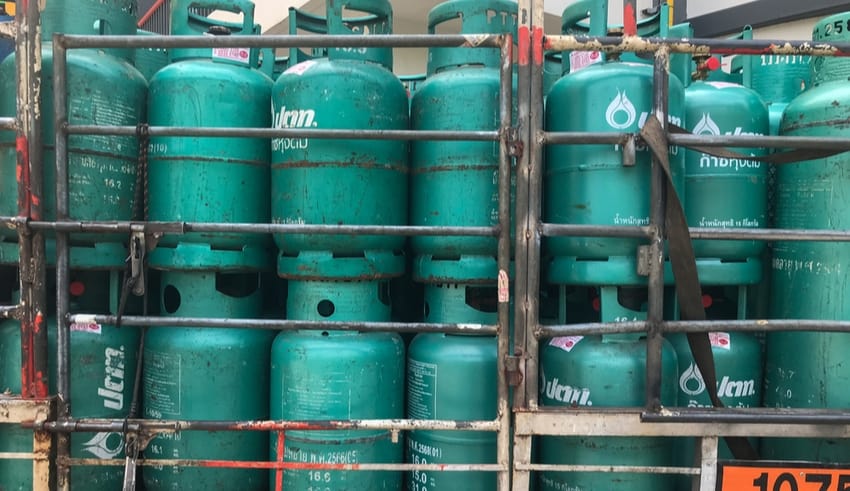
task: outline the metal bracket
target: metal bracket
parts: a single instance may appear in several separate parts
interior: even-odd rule
[[[641,276],[648,277],[652,266],[652,256],[651,251],[652,247],[649,245],[643,245],[637,247],[637,274]]]
[[[634,167],[636,164],[636,135],[628,138],[624,139],[623,143],[622,158],[622,163],[623,167]]]
[[[505,373],[508,385],[514,387],[520,386],[523,376],[520,370],[520,362],[521,358],[516,356],[507,356],[505,359]]]
[[[142,232],[132,232],[130,242],[130,255],[129,255],[131,279],[132,293],[137,296],[143,296],[145,293],[144,269],[144,259],[146,252],[146,235]]]

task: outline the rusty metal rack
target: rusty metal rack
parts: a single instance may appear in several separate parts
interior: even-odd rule
[[[543,130],[542,66],[544,49],[655,53],[655,118],[665,121],[669,53],[850,55],[850,43],[817,44],[807,42],[686,40],[627,37],[547,36],[543,29],[543,0],[519,0],[517,127],[511,127],[513,39],[509,36],[477,35],[475,46],[501,48],[500,126],[497,131],[459,132],[195,128],[150,127],[150,135],[230,136],[493,141],[500,144],[499,185],[499,227],[407,227],[151,222],[82,222],[69,219],[67,184],[67,138],[73,134],[134,135],[136,127],[76,126],[67,124],[66,92],[58,89],[52,111],[56,123],[57,219],[45,222],[39,208],[44,191],[40,131],[40,79],[39,2],[29,1],[17,14],[18,118],[0,121],[1,127],[17,129],[19,215],[0,218],[0,222],[19,231],[21,304],[0,307],[0,316],[21,320],[23,364],[21,397],[0,397],[0,423],[17,423],[33,429],[35,447],[31,454],[0,454],[0,458],[34,459],[34,490],[70,489],[69,468],[75,465],[124,465],[125,461],[70,458],[68,434],[79,431],[115,431],[143,439],[153,434],[186,431],[261,431],[277,433],[278,460],[265,462],[191,460],[138,460],[138,464],[214,467],[251,467],[275,470],[279,489],[282,474],[286,469],[496,471],[499,490],[528,490],[533,470],[660,472],[698,476],[700,491],[715,490],[718,441],[719,436],[850,437],[850,411],[664,408],[659,404],[661,340],[664,332],[706,332],[716,328],[716,322],[663,321],[663,265],[659,260],[649,263],[649,310],[646,322],[542,326],[539,319],[540,245],[544,236],[646,237],[659,258],[664,238],[664,207],[663,178],[658,162],[653,161],[650,224],[643,227],[556,225],[541,221],[542,159],[544,145],[554,143],[580,144],[635,141],[634,134],[549,133]],[[69,411],[69,324],[75,321],[116,322],[116,316],[69,314],[69,234],[90,232],[159,233],[209,232],[418,235],[498,236],[498,271],[511,271],[511,226],[516,231],[514,289],[516,338],[514,347],[508,346],[509,302],[498,303],[498,325],[399,323],[341,323],[248,319],[121,317],[124,325],[230,327],[279,330],[332,328],[405,332],[473,332],[498,336],[498,414],[493,421],[395,420],[303,421],[234,421],[118,420],[71,418]],[[604,332],[646,332],[648,341],[645,407],[568,410],[538,407],[538,343],[544,337]],[[281,461],[286,430],[359,429],[365,428],[399,431],[422,429],[491,431],[497,433],[497,462],[490,464],[307,464]],[[702,439],[700,467],[558,466],[531,463],[532,438],[539,435],[690,436]],[[151,36],[54,36],[54,86],[64,87],[67,73],[66,56],[71,49],[121,47],[404,47],[469,46],[468,37],[451,35],[175,37]],[[49,397],[46,380],[47,364],[44,232],[55,232],[57,243],[57,395]],[[850,139],[670,135],[667,142],[674,145],[747,146],[850,149]],[[850,241],[850,231],[694,229],[692,238],[717,239]],[[816,330],[850,332],[850,321],[780,320],[724,321],[724,330]],[[516,218],[512,226],[510,216],[511,157],[516,157]],[[509,405],[509,386],[514,386],[513,411]]]

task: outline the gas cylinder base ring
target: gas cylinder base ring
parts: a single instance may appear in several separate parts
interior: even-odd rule
[[[379,251],[364,251],[361,255],[341,257],[330,251],[302,251],[295,256],[279,254],[277,268],[279,277],[287,279],[306,280],[357,280],[386,279],[401,276],[405,271],[406,265],[405,256],[399,251],[381,250]]]
[[[647,285],[648,278],[638,274],[638,266],[636,257],[630,256],[610,256],[606,258],[598,258],[588,259],[571,256],[558,256],[553,258],[546,269],[546,280],[552,284],[587,285]],[[665,259],[664,270],[664,282],[669,285],[673,283],[672,269],[669,260]]]
[[[416,282],[432,284],[460,283],[469,284],[495,284],[498,279],[498,267],[496,257],[484,255],[463,255],[451,258],[441,258],[430,255],[420,255],[415,257],[413,267],[413,278]]]
[[[762,278],[762,262],[760,258],[756,257],[751,257],[740,260],[730,260],[707,258],[697,258],[696,260],[698,275],[701,284],[708,285],[728,285],[732,284],[749,285],[758,284]]]
[[[272,267],[272,251],[261,246],[251,245],[245,245],[241,250],[231,250],[213,249],[209,244],[195,243],[181,243],[174,247],[165,247],[160,245],[148,254],[149,265],[155,269],[166,270],[199,271],[213,270],[220,271],[270,271]]]
[[[119,243],[97,243],[90,245],[75,245],[70,248],[70,267],[74,269],[97,270],[119,269],[123,268],[128,255],[126,247]],[[19,261],[19,246],[17,242],[0,242],[0,264],[17,265]],[[55,240],[49,238],[45,243],[45,256],[48,267],[55,267],[56,261]]]

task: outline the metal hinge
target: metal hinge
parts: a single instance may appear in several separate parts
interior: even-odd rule
[[[640,276],[648,277],[652,267],[652,245],[642,245],[637,248],[637,274]]]

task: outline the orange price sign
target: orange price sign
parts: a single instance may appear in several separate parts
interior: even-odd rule
[[[850,465],[846,464],[833,465],[829,464],[789,462],[743,462],[718,462],[718,472],[717,491],[850,491]]]

